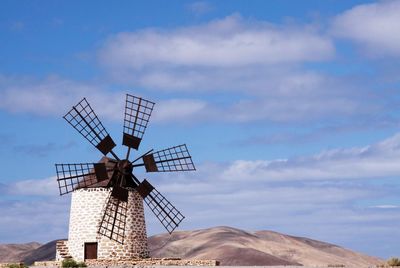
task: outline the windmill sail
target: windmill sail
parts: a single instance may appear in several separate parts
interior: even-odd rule
[[[104,163],[81,163],[79,164],[56,164],[56,170],[58,186],[59,186],[60,195],[63,195],[73,191],[79,188],[85,188],[93,185],[97,183],[108,179],[108,172]]]
[[[142,197],[143,197],[145,202],[157,218],[169,233],[171,233],[177,228],[180,223],[184,218],[183,214],[179,211],[159,192],[145,179],[139,186],[137,190]]]
[[[101,152],[105,155],[111,152],[116,145],[94,112],[90,105],[84,97],[80,102],[69,111],[63,118],[72,126],[87,140]]]
[[[187,148],[185,144],[184,144],[162,150],[149,154],[142,156],[143,164],[147,172],[163,172],[186,171],[194,171],[195,169],[192,159]],[[138,164],[133,166],[139,166]]]
[[[124,117],[123,138],[123,144],[131,148],[138,149],[141,141],[146,129],[155,103],[149,101],[142,98],[127,94],[126,97],[126,101]]]
[[[127,215],[127,209],[128,203],[120,200],[114,196],[110,193],[108,200],[104,209],[104,213],[99,227],[98,233],[110,239],[123,244],[125,235],[125,228]]]

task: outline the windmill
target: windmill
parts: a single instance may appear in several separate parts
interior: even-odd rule
[[[97,163],[55,164],[60,195],[64,195],[72,192],[69,233],[68,241],[59,241],[57,245],[57,258],[73,257],[78,260],[95,259],[118,259],[144,257],[148,256],[146,229],[143,208],[143,200],[169,233],[173,232],[185,217],[146,179],[140,180],[134,175],[133,170],[143,166],[146,172],[165,172],[194,171],[195,167],[186,145],[184,144],[157,151],[150,150],[132,160],[130,158],[132,150],[138,150],[152,113],[155,103],[132,95],[126,94],[122,144],[127,147],[126,155],[122,158],[118,157],[113,150],[116,145],[85,97],[64,116],[65,120],[104,155],[101,161]]]

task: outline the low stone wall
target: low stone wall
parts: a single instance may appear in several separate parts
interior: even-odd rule
[[[85,263],[89,266],[103,267],[118,266],[124,267],[129,266],[218,266],[219,262],[215,260],[200,260],[188,259],[184,260],[176,258],[164,258],[160,259],[152,258],[144,259],[123,260],[117,261],[119,260],[86,260]],[[48,267],[61,267],[61,261],[48,261],[44,262],[35,262],[33,266]]]
[[[11,265],[20,265],[18,266],[22,268],[24,267],[24,263],[20,262],[21,263],[17,263],[13,262],[15,263],[0,263],[0,268],[6,268],[10,266]]]
[[[184,264],[183,262],[179,264],[175,263],[171,264],[159,264],[159,263],[151,265],[147,263],[135,263],[137,264],[123,262],[117,263],[113,262],[100,264],[98,263],[90,264],[89,267],[102,268],[143,268],[147,267],[152,268],[162,268],[162,266],[168,266],[172,268],[180,268],[185,266],[188,267],[198,266],[207,267],[213,267],[217,266],[220,268],[256,268],[254,267],[261,268],[330,268],[330,265],[320,266],[299,266],[293,265],[285,266],[287,265],[275,266],[218,266],[216,261],[208,260],[177,260],[180,261],[192,261],[201,262],[198,264]],[[48,268],[53,267],[60,267],[61,262],[57,262],[53,261],[53,262],[35,262],[35,268],[48,267]],[[361,267],[345,266],[345,268],[396,268],[391,266],[369,266]],[[214,264],[205,264],[210,261]],[[169,259],[164,259],[165,262]],[[174,261],[170,259],[171,262]]]
[[[60,261],[38,261],[34,262],[33,266],[44,267],[61,267],[61,263],[63,262]]]
[[[217,266],[220,268],[256,268],[254,267],[261,268],[327,268],[330,266],[327,265],[323,266]],[[122,265],[116,266],[118,265],[102,266],[91,266],[89,267],[102,268],[154,268],[161,268],[164,266],[162,265],[146,265],[138,264],[136,265]],[[345,266],[345,268],[378,268],[383,266],[358,267]],[[169,265],[170,268],[182,268],[185,266],[181,265]],[[214,265],[210,265],[212,266],[201,266],[204,268],[209,267],[211,268],[216,266]],[[397,267],[384,266],[384,268],[395,268]],[[37,267],[34,268],[48,267],[49,268],[49,266],[39,266]],[[187,267],[192,267],[195,265],[184,265]],[[55,267],[57,267],[53,265],[49,265]]]
[[[218,266],[218,261],[214,260],[199,260],[189,259],[167,258],[158,259],[152,258],[147,259],[142,259],[125,261],[118,261],[96,260],[86,260],[86,264],[89,266],[127,266],[125,265],[132,266]]]

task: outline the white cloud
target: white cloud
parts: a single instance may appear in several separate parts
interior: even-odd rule
[[[67,238],[68,228],[69,198],[54,197],[50,197],[33,200],[27,200],[26,198],[19,196],[13,196],[12,201],[4,201],[0,202],[0,209],[1,213],[0,222],[0,235],[2,238],[2,243],[18,243],[36,241],[44,243],[57,239]]]
[[[352,98],[343,88],[334,89],[341,84],[333,83],[326,77],[312,73],[294,74],[283,77],[276,75],[261,89],[251,83],[261,84],[265,82],[245,78],[236,81],[232,78],[231,82],[249,89],[255,92],[252,96],[244,97],[236,101],[231,101],[221,104],[212,100],[191,98],[151,99],[156,102],[151,122],[199,122],[203,121],[228,122],[277,121],[277,122],[310,121],[333,116],[349,116],[375,113],[380,108],[378,104],[361,105],[358,98]],[[100,118],[122,123],[123,117],[125,93],[141,96],[140,92],[109,91],[106,87],[88,83],[81,83],[54,76],[40,80],[23,77],[12,77],[0,76],[0,91],[2,95],[0,102],[0,109],[6,110],[13,113],[28,113],[43,116],[62,116],[83,97],[87,99]],[[353,91],[351,95],[357,94]]]
[[[59,194],[57,182],[55,177],[41,179],[30,179],[13,182],[5,186],[2,192],[3,200],[0,200],[0,209],[1,213],[0,222],[0,235],[2,238],[2,242],[15,243],[36,241],[41,242],[48,242],[55,239],[66,238],[68,230],[68,218],[70,202],[70,198],[65,196],[60,197]]]
[[[183,178],[190,178],[194,186],[193,191],[204,188],[205,191],[213,191],[212,188],[207,188],[207,183],[201,179],[210,177],[213,180],[220,181],[238,188],[242,182],[251,183],[292,182],[333,180],[332,181],[353,179],[357,180],[364,179],[379,179],[400,176],[400,167],[398,164],[400,161],[400,133],[377,143],[363,147],[346,148],[342,148],[325,151],[313,155],[284,159],[262,160],[237,160],[227,163],[220,163],[208,164],[198,167],[198,171],[193,176],[187,175]],[[174,190],[178,190],[177,185],[171,183],[167,189]],[[189,186],[185,182],[185,189],[190,192]],[[181,176],[176,176],[175,179],[180,180]]]
[[[400,26],[400,4],[400,0],[388,0],[375,3],[359,5],[339,15],[334,19],[332,29],[334,36],[347,38],[356,42],[366,49],[367,53],[374,56],[400,56]]]
[[[100,108],[97,113],[111,119],[123,117],[119,114],[115,114],[116,107],[123,107],[123,94],[106,92],[104,89],[96,85],[81,83],[61,78],[57,76],[50,76],[42,80],[35,79],[28,77],[10,77],[2,76],[0,79],[0,90],[2,94],[0,101],[0,108],[12,112],[17,113],[22,112],[40,115],[63,115],[82,98],[86,96],[91,103]],[[109,101],[115,99],[122,100],[119,102]]]
[[[197,26],[183,27],[170,30],[158,29],[145,29],[134,32],[124,32],[111,36],[99,52],[99,60],[109,73],[120,82],[136,85],[154,90],[201,92],[206,91],[237,91],[246,92],[251,91],[262,92],[271,87],[277,86],[275,82],[280,83],[279,78],[291,77],[295,80],[291,86],[307,83],[306,79],[316,79],[307,74],[301,75],[294,74],[293,66],[304,62],[328,60],[334,56],[335,49],[330,39],[320,34],[315,28],[307,26],[299,27],[275,25],[263,21],[247,20],[236,14],[228,17]],[[289,82],[287,78],[282,83]]]
[[[141,70],[149,67],[153,68],[158,65],[183,66],[190,67],[194,66],[203,67],[222,67],[226,68],[279,63],[325,60],[333,56],[334,48],[330,40],[318,34],[312,29],[293,29],[289,27],[278,27],[264,22],[246,21],[238,15],[233,15],[222,19],[213,21],[205,25],[175,29],[171,31],[156,30],[152,29],[135,32],[120,33],[110,39],[100,53],[100,59],[103,64],[117,68],[130,68],[134,70]]]
[[[322,34],[314,27],[305,25],[301,26],[276,25],[263,21],[257,21],[243,18],[238,15],[234,15],[197,26],[182,27],[168,30],[162,29],[145,29],[138,31],[121,33],[111,36],[99,52],[99,60],[113,78],[122,83],[155,91],[176,92],[182,93],[184,99],[189,94],[198,93],[203,95],[201,100],[189,100],[197,103],[190,109],[184,109],[185,121],[194,121],[200,119],[211,121],[240,122],[266,121],[281,122],[300,122],[334,118],[348,118],[352,116],[373,115],[382,110],[383,105],[380,96],[376,96],[373,103],[368,97],[368,89],[361,90],[354,80],[329,76],[320,72],[308,70],[302,67],[302,63],[327,60],[334,57],[335,49],[331,40]],[[219,104],[212,96],[217,93],[225,96],[227,101]],[[185,100],[181,100],[182,107],[188,107]],[[175,113],[172,108],[169,113]]]
[[[400,161],[400,133],[394,136],[376,144],[364,147],[364,148],[339,149],[327,151],[311,156],[307,156],[291,159],[275,161],[259,161],[255,162],[243,161],[239,161],[228,170],[225,177],[229,177],[231,174],[247,172],[247,179],[256,179],[261,177],[271,180],[336,179],[381,178],[391,176],[395,176],[400,174],[400,168],[397,163]]]
[[[396,205],[377,205],[369,207],[371,208],[386,209],[396,209],[400,208],[400,206]]]
[[[205,113],[207,107],[207,103],[203,101],[198,100],[186,99],[172,99],[163,101],[155,105],[154,114],[152,121],[161,122],[180,121],[191,120],[197,116],[200,116]]]
[[[105,88],[95,84],[85,83],[80,83],[55,76],[51,76],[41,80],[24,77],[8,77],[0,75],[0,90],[2,97],[0,100],[0,109],[6,110],[13,113],[28,113],[43,116],[62,116],[85,96],[100,119],[112,120],[122,124],[126,93],[141,96],[140,93],[128,91],[110,91]],[[157,102],[152,120],[154,122],[189,121],[196,116],[200,116],[204,117],[204,111],[206,111],[207,103],[203,101],[194,99],[176,99],[156,100],[150,99]]]
[[[157,102],[154,112],[153,122],[196,122],[207,121],[230,122],[307,122],[332,119],[337,120],[360,116],[373,116],[385,110],[385,97],[375,94],[373,99],[368,96],[368,89],[360,90],[354,81],[341,80],[317,72],[304,70],[299,63],[326,60],[335,55],[332,41],[310,26],[299,26],[273,25],[267,22],[243,19],[238,14],[197,26],[183,27],[170,30],[156,29],[145,29],[140,31],[121,33],[111,37],[99,53],[99,57],[106,68],[127,83],[142,88],[163,91],[180,91],[185,94],[180,98],[153,100]],[[61,115],[85,95],[101,118],[122,122],[124,92],[110,89],[98,83],[82,83],[54,76],[39,80],[22,77],[10,77],[0,76],[0,108],[12,112],[22,112],[43,115]],[[212,97],[216,91],[224,95],[227,101],[220,103]],[[192,93],[199,92],[205,94],[198,98],[189,97],[184,93]]]
[[[400,134],[375,144],[359,148],[337,149],[299,158],[251,161],[245,160],[239,160],[224,164],[208,163],[198,166],[198,171],[194,173],[174,175],[173,183],[169,174],[158,176],[157,180],[161,190],[171,195],[184,195],[199,201],[212,203],[217,200],[224,200],[228,203],[233,200],[237,200],[245,197],[250,200],[255,196],[266,196],[270,198],[299,205],[298,197],[304,202],[312,202],[317,195],[320,203],[322,199],[333,203],[364,197],[371,196],[371,189],[362,189],[350,188],[346,191],[347,186],[318,184],[311,184],[306,187],[300,186],[274,186],[270,183],[300,182],[304,183],[331,181],[335,182],[351,179],[363,180],[368,179],[382,179],[399,175],[400,169],[397,164],[400,160]],[[379,195],[379,191],[374,192]]]
[[[233,15],[228,17],[197,26],[183,27],[170,30],[156,29],[146,29],[134,32],[121,33],[111,37],[99,52],[99,57],[104,66],[122,82],[134,87],[156,91],[177,91],[183,93],[181,97],[166,98],[159,100],[151,99],[156,102],[152,122],[200,122],[204,121],[221,122],[313,122],[323,119],[347,119],[357,116],[372,116],[383,110],[384,104],[379,96],[375,96],[373,103],[367,96],[367,89],[360,90],[352,81],[342,81],[314,71],[308,71],[301,67],[301,63],[312,61],[320,61],[330,59],[335,53],[332,41],[310,26],[300,26],[274,25],[264,21],[257,21],[243,18],[238,15]],[[97,83],[83,83],[56,77],[49,77],[40,81],[18,77],[13,78],[0,76],[0,87],[3,97],[0,101],[0,108],[10,111],[30,113],[42,115],[54,114],[61,115],[85,95],[100,117],[118,122],[122,121],[124,92],[113,90]],[[216,92],[224,96],[224,101],[220,103],[221,98],[213,98]],[[193,92],[204,94],[193,99]]]
[[[56,196],[59,194],[57,181],[55,176],[50,178],[40,179],[30,179],[26,180],[18,181],[9,185],[7,192],[13,195],[36,196]]]

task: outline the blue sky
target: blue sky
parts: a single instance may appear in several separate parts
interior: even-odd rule
[[[121,145],[124,93],[138,95],[157,103],[140,150],[164,148],[187,142],[198,170],[194,173],[154,175],[136,171],[142,179],[146,177],[187,216],[181,230],[226,225],[251,230],[270,230],[318,239],[384,258],[399,256],[400,220],[400,118],[399,109],[400,1],[330,1],[119,1],[117,5],[102,1],[2,1],[0,11],[0,135],[2,142],[0,146],[0,243],[37,241],[41,242],[66,237],[68,229],[69,198],[57,196],[54,163],[94,162],[102,157],[61,118],[82,96],[87,98],[117,143]],[[147,213],[149,235],[164,231],[151,214]],[[116,152],[123,153],[125,149],[120,145]]]

